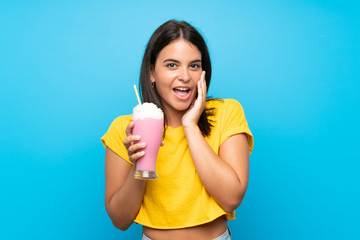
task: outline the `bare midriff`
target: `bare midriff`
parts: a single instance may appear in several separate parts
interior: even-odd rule
[[[143,229],[145,235],[149,238],[153,240],[170,240],[168,239],[177,240],[181,240],[185,239],[190,240],[210,240],[218,237],[225,232],[227,228],[227,223],[226,218],[227,217],[223,216],[218,218],[211,222],[204,224],[192,227],[179,229],[157,229],[151,228],[144,226]]]

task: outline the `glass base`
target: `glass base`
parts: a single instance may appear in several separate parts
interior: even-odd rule
[[[154,171],[150,171],[136,170],[136,172],[134,174],[134,178],[137,179],[144,180],[148,180],[157,179],[158,177],[157,173]]]

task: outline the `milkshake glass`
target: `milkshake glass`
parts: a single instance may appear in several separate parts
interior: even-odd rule
[[[134,135],[138,135],[142,138],[137,142],[146,142],[146,147],[140,151],[145,151],[144,155],[136,161],[136,171],[133,178],[147,180],[151,179],[155,179],[158,177],[155,169],[156,167],[156,160],[159,148],[161,144],[163,131],[164,117],[162,110],[152,103],[144,103],[139,105],[138,105],[133,109],[133,113],[132,120],[134,123],[134,127],[132,132]]]

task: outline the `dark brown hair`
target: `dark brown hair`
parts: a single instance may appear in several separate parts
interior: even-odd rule
[[[150,102],[155,104],[164,111],[161,102],[161,98],[156,89],[152,87],[150,78],[151,68],[154,65],[161,50],[173,41],[179,39],[183,39],[191,43],[197,47],[201,54],[202,69],[206,72],[205,78],[207,89],[209,89],[211,74],[211,65],[210,58],[207,46],[201,34],[193,27],[185,21],[180,21],[170,20],[159,27],[152,35],[147,45],[144,55],[141,67],[139,89],[140,87],[140,94],[143,102]],[[208,136],[212,126],[207,116],[213,115],[213,109],[205,109],[201,115],[198,124],[201,131],[204,136]],[[167,119],[165,114],[165,125],[167,124]]]

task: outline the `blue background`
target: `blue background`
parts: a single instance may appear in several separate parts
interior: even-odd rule
[[[251,160],[250,182],[245,199],[237,211],[237,220],[230,222],[234,239],[359,239],[359,146],[360,36],[359,1],[288,1],[284,0],[230,1],[80,1],[2,0],[0,4],[0,104],[1,108],[0,141],[0,239],[140,239],[141,227],[134,224],[126,233],[113,228],[104,208],[104,149],[100,141],[113,119],[122,114],[129,114],[137,102],[132,85],[138,81],[141,60],[147,41],[158,26],[170,19],[186,20],[198,28],[207,41],[213,64],[213,75],[209,94],[220,98],[234,98],[241,102],[255,139],[255,145]]]

